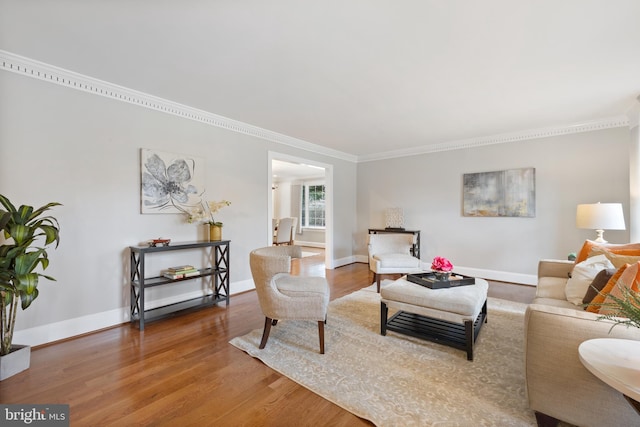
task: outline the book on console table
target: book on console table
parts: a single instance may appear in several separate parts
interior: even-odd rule
[[[194,269],[184,271],[174,272],[167,271],[163,272],[163,276],[170,279],[177,279],[189,277],[196,276],[200,274],[199,270],[194,268]]]
[[[167,268],[167,272],[175,273],[179,273],[183,272],[196,270],[195,266],[189,265],[183,265],[179,266],[171,267]]]
[[[407,274],[407,280],[421,286],[433,289],[440,289],[470,285],[475,285],[475,277],[452,273],[448,280],[437,280],[433,272],[427,272],[425,273]]]

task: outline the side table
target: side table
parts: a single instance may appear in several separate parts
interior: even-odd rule
[[[605,383],[623,394],[627,400],[640,415],[640,341],[611,338],[599,338],[585,341],[578,347],[580,362],[594,375]]]

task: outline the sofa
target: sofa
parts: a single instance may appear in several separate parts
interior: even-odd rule
[[[640,329],[619,325],[612,328],[613,322],[600,319],[600,314],[585,311],[585,307],[568,301],[566,290],[575,262],[561,260],[540,260],[538,267],[538,282],[535,300],[527,308],[525,316],[525,366],[526,392],[530,408],[536,412],[536,418],[539,426],[555,426],[560,421],[574,425],[587,427],[592,426],[640,426],[640,416],[622,395],[589,372],[579,360],[578,347],[584,341],[595,338],[620,338],[640,340]]]

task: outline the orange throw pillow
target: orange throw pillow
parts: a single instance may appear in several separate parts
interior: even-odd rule
[[[624,272],[630,265],[627,264],[618,269],[618,270],[611,278],[607,283],[600,293],[596,295],[589,305],[587,306],[586,311],[594,313],[599,313],[602,306],[598,304],[603,303],[607,296],[611,291],[618,281]]]
[[[623,293],[623,288],[636,292],[639,290],[640,272],[640,263],[636,262],[636,263],[628,267],[618,280],[613,288],[605,298],[602,306],[600,306],[599,314],[608,315],[619,316],[621,312],[615,307],[617,306],[616,302],[611,296],[615,297],[619,300],[625,300],[625,297]]]
[[[591,252],[594,247],[601,247],[606,249],[613,253],[620,253],[626,255],[636,255],[640,256],[640,243],[618,244],[609,244],[611,243],[601,244],[590,240],[586,240],[577,255],[575,262],[577,264],[587,259]]]

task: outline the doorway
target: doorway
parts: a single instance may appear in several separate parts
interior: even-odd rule
[[[303,233],[296,235],[302,237],[306,235],[309,240],[318,240],[311,237],[319,231],[318,227],[306,227],[308,219],[304,214],[300,214],[300,204],[298,199],[302,193],[298,190],[288,191],[293,186],[303,186],[307,183],[323,182],[325,199],[324,212],[324,243],[325,267],[333,270],[333,166],[308,159],[288,155],[269,151],[268,170],[268,222],[267,226],[270,245],[273,240],[272,222],[275,217],[292,216],[298,217]],[[315,245],[312,241],[309,245]]]

